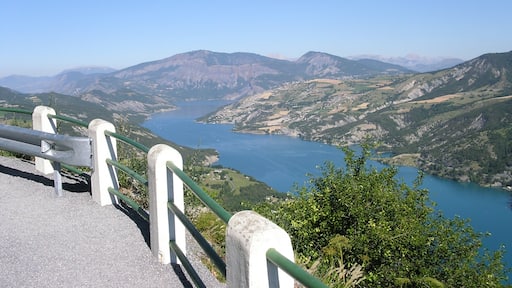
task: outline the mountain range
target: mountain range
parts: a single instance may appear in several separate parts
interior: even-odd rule
[[[56,92],[71,95],[79,95],[91,91],[98,90],[108,93],[115,91],[129,89],[142,94],[147,93],[173,99],[181,99],[230,98],[235,99],[271,88],[285,82],[323,77],[334,77],[338,78],[371,76],[383,74],[411,73],[412,71],[397,65],[366,59],[352,60],[320,52],[308,52],[298,59],[293,61],[272,58],[250,53],[221,53],[202,50],[174,55],[168,58],[136,65],[117,71],[107,69],[88,71],[72,69],[51,77],[8,76],[0,79],[0,85],[25,93]]]
[[[379,55],[362,55],[352,56],[348,58],[353,60],[364,59],[372,59],[392,64],[398,65],[417,72],[430,72],[450,68],[466,61],[458,58],[448,57],[426,57],[414,54],[409,54],[402,57],[390,57]]]

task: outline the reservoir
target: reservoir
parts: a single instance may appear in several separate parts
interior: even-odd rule
[[[265,183],[280,192],[293,191],[294,184],[301,186],[308,180],[308,174],[319,175],[319,167],[326,161],[331,161],[338,165],[343,165],[344,153],[336,147],[320,143],[305,141],[295,138],[278,135],[259,135],[236,133],[232,132],[232,125],[196,123],[195,119],[228,102],[210,101],[212,102],[198,102],[180,103],[178,110],[154,115],[142,125],[156,134],[175,143],[193,148],[212,148],[218,151],[220,157],[217,164],[236,169]],[[509,268],[512,264],[512,230],[510,226],[512,219],[512,211],[511,207],[512,193],[501,189],[488,188],[469,183],[462,183],[433,176],[425,175],[422,187],[429,190],[430,199],[437,204],[437,209],[441,210],[446,217],[451,218],[458,216],[471,219],[470,223],[477,232],[488,232],[492,235],[484,239],[484,246],[491,250],[496,250],[502,245],[506,246],[506,252],[504,259]],[[411,185],[419,171],[411,167],[400,167],[397,178]],[[382,164],[375,162],[369,162],[373,166],[379,168]]]

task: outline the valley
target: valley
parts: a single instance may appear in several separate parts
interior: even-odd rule
[[[335,145],[348,145],[370,140],[381,144],[379,150],[396,155],[417,155],[414,160],[410,157],[397,157],[393,161],[405,158],[408,165],[414,165],[429,173],[460,181],[469,181],[497,187],[510,186],[512,182],[512,117],[510,112],[512,108],[512,52],[486,54],[453,67],[430,72],[418,73],[400,66],[369,59],[352,60],[320,52],[308,52],[295,61],[275,59],[251,53],[222,53],[200,50],[175,55],[164,59],[139,64],[117,71],[107,70],[91,74],[78,71],[66,71],[53,77],[32,78],[19,76],[0,79],[0,84],[29,93],[25,94],[11,90],[4,101],[11,104],[20,94],[25,104],[52,103],[61,111],[73,111],[72,105],[87,107],[93,103],[101,109],[75,109],[79,118],[89,118],[99,113],[135,127],[154,113],[173,110],[178,102],[221,100],[234,102],[199,120],[204,122],[233,124],[237,132],[264,134],[280,134]],[[54,94],[36,93],[49,89],[59,92]]]

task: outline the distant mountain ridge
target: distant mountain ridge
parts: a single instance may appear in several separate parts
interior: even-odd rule
[[[215,99],[221,98],[228,99],[236,99],[272,88],[289,81],[297,81],[323,77],[331,78],[366,77],[384,74],[411,73],[408,69],[387,63],[352,60],[320,52],[308,52],[296,61],[282,60],[245,52],[231,53],[222,53],[203,50],[179,54],[163,59],[136,65],[115,72],[100,74],[85,74],[80,71],[67,71],[53,77],[36,78],[10,77],[0,78],[0,85],[23,92],[28,93],[51,91],[72,95],[79,95],[92,91],[97,90],[107,93],[130,90],[140,94],[148,94],[172,100]]]
[[[350,59],[356,60],[367,59],[377,60],[383,62],[398,65],[406,68],[416,72],[429,72],[451,68],[461,63],[465,62],[465,60],[457,58],[445,57],[426,57],[410,54],[402,57],[389,57],[378,55],[360,55],[348,57]]]

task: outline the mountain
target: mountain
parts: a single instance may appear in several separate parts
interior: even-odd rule
[[[103,103],[97,103],[78,97],[72,97],[54,92],[48,93],[25,94],[0,86],[0,106],[18,108],[26,110],[33,110],[35,106],[40,105],[50,106],[55,109],[57,114],[66,116],[83,121],[88,123],[94,119],[102,119],[114,123],[120,133],[149,147],[159,143],[165,143],[177,149],[186,157],[193,155],[199,159],[207,158],[205,157],[217,154],[210,149],[191,149],[168,141],[157,136],[148,130],[140,126],[138,119],[128,118],[129,114],[134,112],[113,111],[104,107]],[[58,125],[59,131],[65,134],[78,135],[83,135],[84,131],[82,128],[64,121],[58,121]],[[30,126],[31,116],[15,113],[0,112],[0,123],[8,122],[11,120],[27,121]]]
[[[103,74],[85,74],[80,71],[67,71],[55,76],[39,81],[29,78],[21,78],[14,82],[8,77],[0,79],[0,84],[23,92],[33,92],[52,91],[72,95],[79,95],[93,91],[100,91],[108,94],[127,89],[141,95],[161,97],[171,101],[176,101],[204,99],[237,99],[263,91],[280,85],[285,82],[307,80],[321,77],[325,78],[368,77],[372,76],[405,73],[411,73],[408,69],[385,63],[351,60],[320,52],[308,52],[296,61],[281,60],[250,53],[223,53],[199,50],[175,55],[171,57],[151,62],[143,63],[114,72]]]
[[[359,143],[368,137],[383,143],[383,148],[398,155],[394,160],[406,159],[430,173],[463,181],[471,181],[489,185],[502,186],[512,186],[512,94],[512,52],[487,54],[447,69],[435,72],[412,75],[389,75],[355,79],[316,79],[289,83],[253,96],[247,97],[205,117],[204,121],[220,123],[232,123],[239,132],[283,134],[334,144]]]
[[[118,70],[110,67],[100,66],[86,66],[82,67],[79,67],[65,70],[60,73],[77,72],[78,72],[85,75],[96,74],[104,74],[111,73],[116,71]]]
[[[105,74],[113,72],[117,70],[109,67],[87,66],[85,67],[80,67],[66,70],[54,76],[45,76],[37,77],[18,75],[13,75],[2,78],[0,78],[0,86],[8,87],[15,90],[25,93],[61,92],[65,91],[69,94],[72,95],[77,93],[77,91],[70,91],[70,88],[66,86],[75,81],[81,81],[84,79],[88,79],[92,81],[97,78],[92,75],[99,74]]]
[[[52,82],[53,78],[49,76],[37,77],[18,75],[12,75],[6,77],[0,78],[0,86],[8,87],[15,90],[22,92],[29,93],[35,93],[45,91],[50,91],[50,86],[48,85]]]
[[[412,71],[399,66],[390,64],[375,60],[356,60],[356,61],[319,52],[308,52],[298,59],[295,63],[304,65],[305,74],[309,76],[304,79],[325,78],[337,78],[350,77],[373,76],[381,74],[389,74],[412,73]]]
[[[464,60],[456,58],[440,57],[425,57],[413,54],[410,54],[403,57],[389,57],[377,55],[361,55],[349,57],[349,59],[357,60],[362,59],[371,59],[376,60],[387,63],[393,64],[418,72],[428,72],[446,69],[454,66],[464,62]]]

